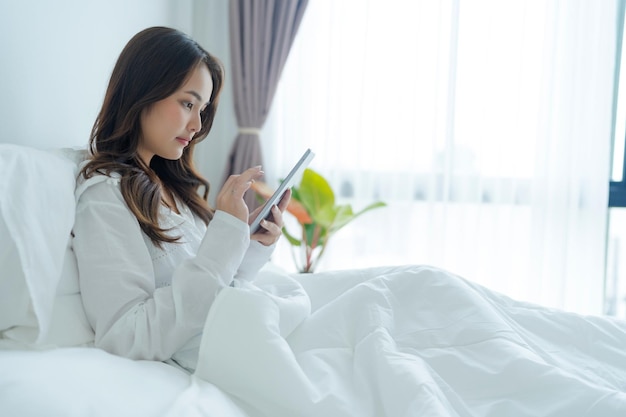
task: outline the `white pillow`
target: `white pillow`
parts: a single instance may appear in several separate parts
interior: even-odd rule
[[[50,329],[40,342],[40,345],[62,347],[93,345],[95,334],[88,321],[82,302],[80,293],[77,261],[72,246],[71,238],[67,243],[61,277],[57,287],[56,296],[52,313]],[[84,161],[88,154],[86,149],[78,148],[64,148],[53,151],[73,161],[75,165],[75,179],[78,174],[79,164]]]
[[[64,264],[67,246],[74,220],[75,210],[74,190],[77,164],[75,159],[80,157],[79,151],[47,151],[18,145],[0,144],[0,337],[26,343],[37,343],[43,340],[50,327],[57,288]]]
[[[84,346],[93,344],[95,335],[86,317],[79,289],[79,283],[77,261],[69,240],[66,248],[62,273],[57,288],[49,330],[38,343],[43,347],[61,347]]]

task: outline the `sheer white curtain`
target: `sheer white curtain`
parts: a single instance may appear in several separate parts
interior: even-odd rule
[[[600,313],[602,309],[614,67],[616,6],[615,1],[596,1],[411,0],[311,0],[286,67],[268,123],[264,155],[276,172],[285,172],[307,146],[318,154],[311,167],[328,178],[342,200],[357,209],[378,198],[389,206],[369,213],[340,231],[331,242],[319,269],[357,268],[386,264],[433,264],[516,298],[585,313]],[[282,240],[274,261],[287,268],[293,268],[289,245]]]

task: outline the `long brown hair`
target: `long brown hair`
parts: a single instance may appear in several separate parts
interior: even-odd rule
[[[214,211],[208,204],[209,182],[198,173],[193,163],[193,151],[196,144],[207,136],[213,123],[224,78],[224,71],[221,63],[187,35],[177,30],[164,27],[152,27],[139,32],[130,40],[121,53],[113,70],[101,109],[92,129],[89,143],[91,159],[79,173],[87,179],[97,174],[109,175],[114,171],[121,175],[121,191],[126,204],[138,220],[142,231],[159,247],[164,242],[176,242],[180,237],[168,236],[169,229],[160,228],[158,220],[162,196],[160,182],[207,224],[212,219]],[[167,160],[156,155],[151,159],[149,168],[139,157],[137,150],[141,136],[140,115],[154,103],[171,95],[183,85],[199,63],[206,64],[213,82],[213,88],[209,103],[202,112],[202,126],[178,160]]]

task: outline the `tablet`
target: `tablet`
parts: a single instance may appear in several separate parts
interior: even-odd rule
[[[303,155],[277,189],[271,197],[264,203],[263,207],[257,216],[250,225],[251,233],[255,233],[259,227],[261,221],[267,218],[271,213],[271,207],[278,204],[286,190],[290,188],[303,172],[315,155],[310,149],[307,149]]]

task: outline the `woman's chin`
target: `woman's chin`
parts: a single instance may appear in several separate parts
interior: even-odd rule
[[[181,149],[180,151],[170,152],[159,155],[162,158],[168,160],[173,160],[171,161],[177,160],[181,158],[183,154],[183,150]]]

